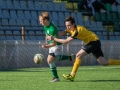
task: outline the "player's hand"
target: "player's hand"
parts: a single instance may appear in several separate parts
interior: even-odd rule
[[[50,40],[54,40],[54,37],[52,36],[47,36],[47,39]]]
[[[47,48],[45,44],[41,44],[43,45],[41,46],[43,49]]]

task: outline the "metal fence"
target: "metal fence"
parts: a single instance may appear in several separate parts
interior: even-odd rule
[[[0,41],[0,69],[4,69],[19,68],[26,68],[43,67],[48,67],[47,61],[46,60],[48,53],[48,49],[43,49],[41,48],[41,44],[45,42],[43,41],[26,41],[22,42],[21,40],[19,41],[11,40],[9,41]],[[101,41],[102,45],[102,49],[104,53],[106,59],[108,60],[109,58],[120,59],[120,41]],[[62,45],[61,50],[62,50],[62,54],[68,55],[69,54],[76,54],[83,45],[84,44],[83,42],[79,40],[76,40],[66,45]],[[95,58],[94,58],[92,54],[90,54],[82,58],[82,65],[99,65],[99,64]],[[44,54],[45,60],[42,64],[35,64],[33,60],[34,55],[38,53]],[[56,62],[57,66],[71,66],[74,64],[70,61],[66,60],[64,61],[58,61]]]

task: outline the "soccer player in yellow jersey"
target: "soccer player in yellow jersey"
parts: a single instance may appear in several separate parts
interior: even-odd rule
[[[67,30],[66,28],[66,30],[61,32],[59,35],[61,36],[67,34],[65,33],[69,33],[72,35],[66,39],[60,39],[50,36],[46,37],[50,40],[53,40],[57,42],[63,43],[67,44],[65,43],[68,43],[76,38],[81,40],[85,42],[87,44],[81,48],[77,53],[76,55],[76,59],[73,67],[71,73],[67,75],[63,74],[63,77],[68,80],[73,81],[74,81],[75,76],[79,66],[80,66],[81,62],[81,58],[86,55],[92,53],[95,58],[96,58],[99,63],[105,66],[108,65],[120,65],[120,60],[109,60],[107,61],[104,57],[103,53],[101,49],[101,43],[98,37],[94,32],[90,31],[86,28],[83,26],[76,25],[73,17],[72,16],[68,16],[70,17],[67,17],[65,22]]]

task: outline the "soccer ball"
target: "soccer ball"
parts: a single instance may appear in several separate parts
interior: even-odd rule
[[[44,56],[41,54],[35,54],[34,58],[34,62],[37,64],[39,64],[43,63],[44,59]]]

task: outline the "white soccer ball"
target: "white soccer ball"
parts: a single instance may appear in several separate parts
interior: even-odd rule
[[[43,63],[44,59],[44,56],[41,54],[35,54],[34,58],[34,62],[37,64],[39,64]]]

